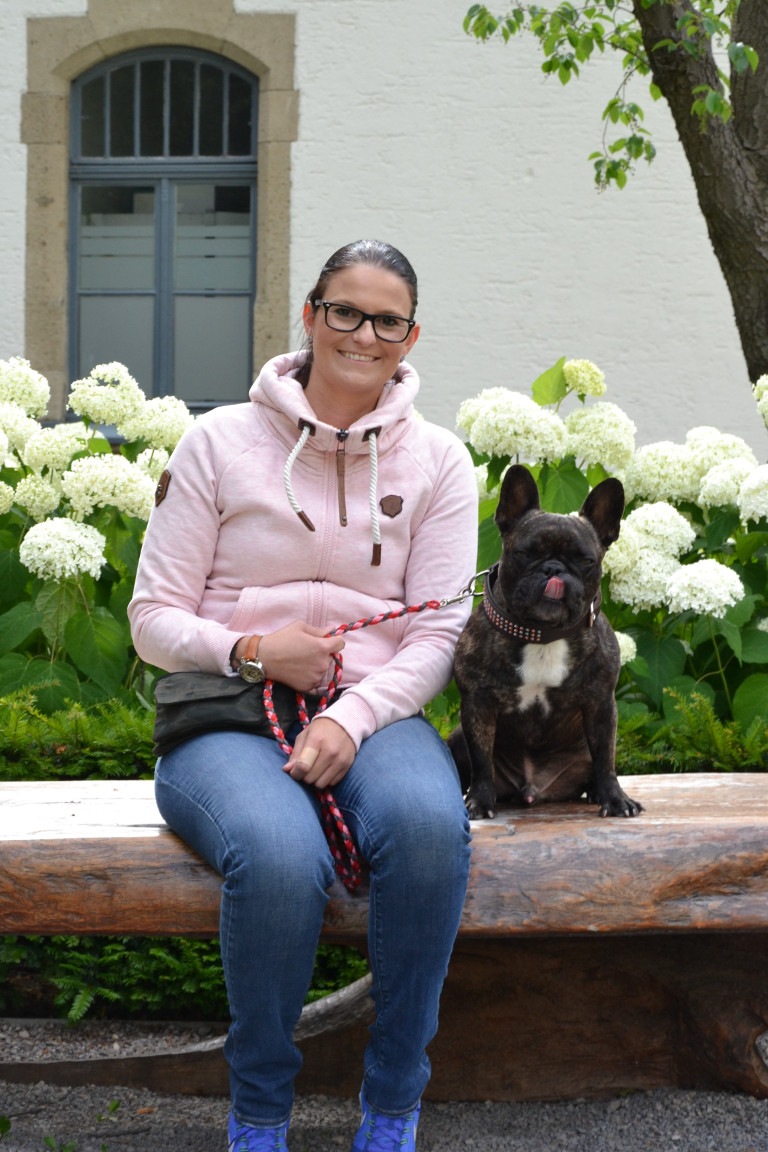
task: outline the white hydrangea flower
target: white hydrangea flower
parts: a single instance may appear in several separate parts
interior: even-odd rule
[[[167,464],[171,454],[163,448],[147,448],[140,453],[135,461],[136,465],[149,475],[156,483],[160,478]]]
[[[603,395],[606,391],[605,377],[603,372],[591,361],[584,359],[567,360],[563,367],[564,376],[569,389],[581,396],[588,395],[596,397]]]
[[[666,599],[669,610],[676,613],[689,610],[722,618],[728,608],[742,599],[744,595],[744,589],[740,579],[733,570],[713,559],[708,558],[680,567],[667,581]]]
[[[77,438],[61,429],[66,426],[59,425],[40,429],[30,437],[23,449],[22,456],[24,463],[38,473],[47,468],[51,471],[60,472],[67,468],[72,458],[84,445],[84,441],[80,444]]]
[[[619,645],[620,661],[622,666],[633,661],[637,655],[637,646],[633,637],[626,633],[622,632],[615,633]]]
[[[478,494],[478,502],[481,503],[490,498],[491,493],[489,493],[487,485],[488,481],[488,467],[485,463],[475,467],[475,477]]]
[[[757,465],[758,461],[749,445],[739,436],[720,432],[717,428],[710,426],[699,426],[689,431],[686,436],[686,443],[693,451],[697,459],[699,469],[702,476],[714,466],[731,459],[747,459],[752,461],[753,466]]]
[[[86,417],[95,424],[118,425],[132,418],[145,402],[144,393],[124,365],[116,361],[95,366],[88,376],[72,384],[67,406],[77,414]]]
[[[9,448],[9,441],[7,436],[4,431],[0,427],[0,466],[2,466],[2,462],[8,454]]]
[[[129,441],[144,440],[150,448],[161,448],[172,451],[184,433],[194,422],[194,418],[183,401],[173,396],[163,396],[147,400],[131,415],[117,424],[117,431]]]
[[[0,401],[0,427],[7,437],[10,449],[17,452],[21,451],[30,437],[36,432],[40,430],[41,426],[36,420],[27,415],[23,407],[17,404]]]
[[[633,568],[622,568],[616,572],[611,571],[610,578],[611,596],[613,600],[641,609],[656,609],[666,604],[666,592],[669,579],[681,565],[672,555],[647,547],[640,552]],[[613,544],[607,555],[606,559],[617,545]]]
[[[755,397],[758,401],[763,399],[768,398],[768,374],[764,374],[759,377],[754,386],[754,393]]]
[[[33,519],[39,521],[44,519],[56,510],[60,502],[60,492],[47,480],[36,474],[32,474],[23,478],[17,483],[15,491],[15,501],[20,507],[24,508]]]
[[[756,466],[750,459],[736,458],[724,461],[711,468],[702,479],[697,503],[704,508],[736,505],[741,484]]]
[[[610,402],[598,402],[587,407],[578,408],[567,416],[565,422],[568,433],[567,453],[588,464],[601,464],[611,472],[622,472],[628,465],[634,451],[636,426],[617,405]]]
[[[14,490],[11,486],[4,482],[0,482],[0,516],[4,515],[12,508],[14,501]]]
[[[19,548],[19,559],[35,575],[45,580],[61,580],[87,574],[97,578],[105,561],[104,548],[106,539],[92,526],[79,523],[67,518],[53,518],[34,525],[26,534]]]
[[[660,441],[639,448],[630,461],[625,478],[625,486],[629,500],[639,496],[647,500],[695,501],[699,491],[701,473],[696,455],[691,446],[677,444],[670,441]]]
[[[695,531],[687,520],[671,505],[663,501],[640,506],[628,515],[622,525],[620,541],[625,534],[628,527],[640,536],[640,550],[653,549],[675,558],[690,546],[695,538]]]
[[[768,465],[761,465],[753,470],[745,479],[740,488],[737,502],[743,524],[750,520],[757,521],[768,516]]]
[[[758,410],[768,428],[768,395],[764,395],[757,403]]]
[[[462,403],[458,416],[458,427],[466,432],[470,443],[476,451],[494,456],[521,457],[529,462],[537,462],[560,459],[566,452],[567,435],[564,423],[559,417],[547,411],[523,394],[506,389],[488,389],[470,401]]]
[[[603,561],[603,571],[614,577],[623,577],[630,574],[637,567],[642,549],[646,544],[643,537],[633,527],[628,519],[622,522],[619,538],[609,546]]]
[[[458,432],[462,432],[469,438],[475,422],[485,408],[503,400],[508,394],[509,390],[502,387],[497,387],[484,390],[476,396],[463,401],[458,411],[456,427]]]
[[[154,500],[155,483],[146,472],[121,456],[109,454],[81,458],[73,461],[70,469],[64,473],[61,479],[63,493],[69,499],[78,521],[90,514],[95,507],[113,506],[128,515],[147,520]]]
[[[757,621],[756,626],[759,631],[768,632],[768,617],[764,617]]]
[[[31,368],[29,361],[18,357],[12,357],[8,360],[0,360],[0,401],[20,406],[29,416],[42,417],[46,411],[50,397],[50,388],[46,378]]]

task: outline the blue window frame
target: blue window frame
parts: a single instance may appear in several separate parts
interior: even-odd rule
[[[252,379],[253,307],[255,296],[257,78],[227,60],[201,51],[157,47],[114,57],[83,74],[73,85],[71,137],[69,378],[85,376],[97,362],[123,361],[148,395],[175,394],[196,411],[245,399]]]

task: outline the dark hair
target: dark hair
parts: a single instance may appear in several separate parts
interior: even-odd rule
[[[417,304],[417,277],[411,264],[401,252],[391,245],[380,241],[363,239],[348,244],[334,252],[324,265],[315,285],[305,299],[316,313],[317,307],[314,302],[325,297],[328,284],[332,276],[339,271],[360,264],[368,264],[391,272],[400,277],[408,286],[412,302],[411,306],[410,319],[414,316]],[[305,340],[306,357],[296,376],[304,387],[307,383],[313,356],[311,344]]]

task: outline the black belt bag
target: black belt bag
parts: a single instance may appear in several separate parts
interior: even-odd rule
[[[158,678],[154,688],[156,714],[153,734],[155,755],[162,756],[184,741],[207,732],[235,730],[271,738],[275,737],[265,711],[262,684],[250,684],[238,676],[229,677],[214,673],[198,672],[177,672]],[[272,689],[273,704],[281,728],[284,733],[300,719],[296,691],[281,682],[274,682]],[[305,695],[307,715],[311,719],[316,713],[322,697]]]

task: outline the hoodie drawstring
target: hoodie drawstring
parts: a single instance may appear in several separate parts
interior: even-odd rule
[[[369,484],[369,503],[373,543],[371,566],[380,566],[382,549],[377,497],[378,479],[378,461],[377,438],[381,431],[380,426],[366,431],[363,438],[368,441],[369,449],[370,479]],[[315,531],[314,525],[301,507],[294,493],[291,477],[294,463],[311,435],[315,435],[315,427],[309,422],[302,419],[299,423],[301,435],[286,461],[283,474],[284,486],[287,498],[292,508],[304,525],[311,531]],[[336,457],[337,483],[339,487],[339,507],[340,523],[345,527],[347,522],[344,487],[345,463],[345,451],[344,442],[349,434],[347,430],[341,429],[336,434],[339,441]]]
[[[378,463],[377,438],[381,430],[380,428],[374,428],[365,433],[365,437],[368,441],[369,447],[370,474],[369,487],[369,504],[373,539],[372,566],[381,566],[381,538],[377,499],[378,477]]]
[[[285,463],[283,476],[285,489],[288,500],[292,508],[302,522],[311,531],[315,531],[314,525],[299,504],[294,493],[291,480],[291,474],[295,460],[305,445],[310,435],[314,435],[315,429],[308,421],[300,421],[301,435]]]

